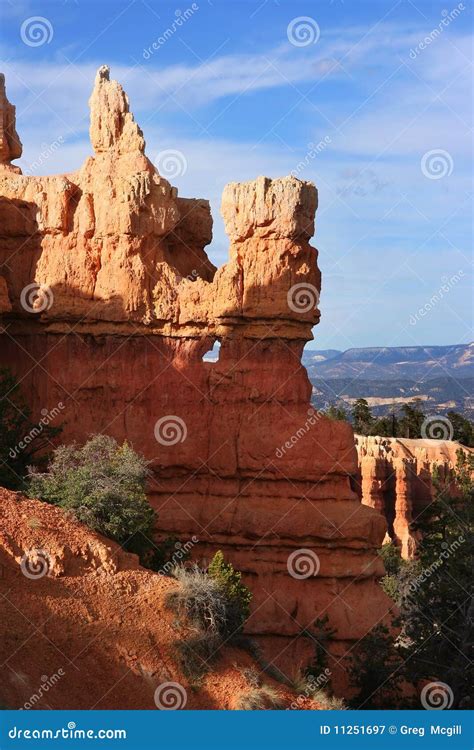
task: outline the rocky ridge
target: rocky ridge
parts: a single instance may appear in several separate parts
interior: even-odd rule
[[[248,632],[260,641],[270,658],[289,672],[302,665],[313,653],[312,641],[304,634],[317,618],[328,614],[335,633],[330,645],[334,672],[341,671],[345,653],[378,622],[390,616],[391,604],[376,582],[384,571],[376,552],[386,532],[382,515],[360,503],[352,478],[357,474],[357,458],[351,426],[326,419],[310,407],[311,386],[300,358],[320,314],[317,306],[320,284],[316,250],[310,245],[318,196],[313,184],[290,177],[229,184],[224,191],[221,210],[230,241],[229,262],[217,271],[203,250],[210,240],[212,221],[207,200],[182,198],[146,157],[144,138],[130,111],[127,95],[104,67],[98,71],[91,99],[91,140],[95,153],[74,173],[47,177],[25,176],[11,168],[11,159],[19,157],[12,110],[2,89],[3,128],[8,134],[0,168],[0,298],[2,306],[1,360],[19,376],[35,417],[63,403],[61,441],[83,440],[93,431],[128,440],[151,461],[152,477],[148,495],[158,513],[156,538],[174,534],[184,541],[199,537],[193,556],[205,562],[219,547],[240,571],[254,595]],[[218,362],[202,361],[217,339],[221,344]]]

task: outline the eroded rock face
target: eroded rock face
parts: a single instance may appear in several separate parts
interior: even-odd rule
[[[450,491],[455,494],[457,490],[453,478],[453,471],[457,463],[457,452],[461,447],[458,442],[432,439],[410,439],[355,435],[359,467],[358,479],[359,493],[363,503],[377,510],[386,518],[388,530],[387,540],[392,539],[398,543],[403,557],[409,559],[414,556],[419,539],[418,532],[413,530],[413,523],[419,512],[431,502],[434,496],[432,477],[433,471],[436,466],[441,483],[450,485]],[[473,450],[462,446],[462,450],[467,453]]]
[[[62,441],[83,440],[92,432],[103,432],[129,441],[151,461],[150,498],[158,512],[157,537],[199,538],[193,556],[206,561],[218,547],[242,572],[255,597],[247,630],[262,639],[271,656],[291,674],[312,654],[312,642],[301,633],[326,613],[336,631],[331,649],[338,659],[377,622],[389,615],[390,603],[376,582],[384,570],[375,552],[386,533],[383,516],[360,503],[350,481],[358,466],[351,426],[326,419],[310,408],[311,385],[301,362],[302,351],[320,314],[317,306],[320,284],[316,250],[309,244],[317,202],[316,187],[293,177],[228,185],[223,194],[222,213],[231,243],[229,263],[216,271],[203,251],[211,238],[211,219],[207,201],[181,198],[145,157],[143,137],[130,112],[123,89],[101,68],[91,99],[91,137],[96,153],[75,173],[51,177],[28,177],[0,168],[1,256],[0,275],[4,277],[12,309],[3,319],[6,330],[1,339],[2,364],[8,364],[21,378],[35,415],[64,403]],[[217,363],[202,361],[216,339],[221,345]]]
[[[16,131],[15,120],[15,108],[8,100],[6,96],[5,83],[5,78],[3,74],[0,74],[0,163],[11,168],[10,162],[21,157],[22,151],[22,144]]]

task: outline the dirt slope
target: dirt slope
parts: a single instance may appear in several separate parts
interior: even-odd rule
[[[0,685],[0,705],[10,708],[97,709],[156,709],[155,694],[159,707],[179,705],[188,709],[233,709],[240,695],[250,689],[244,670],[258,667],[244,650],[226,647],[200,684],[192,686],[182,673],[173,643],[184,634],[164,605],[165,595],[177,585],[175,581],[141,568],[135,556],[124,552],[120,547],[67,517],[61,510],[0,488],[0,655],[4,673]],[[275,687],[288,706],[296,697],[285,688],[261,674],[262,681]],[[303,701],[304,708],[316,708],[310,701]]]

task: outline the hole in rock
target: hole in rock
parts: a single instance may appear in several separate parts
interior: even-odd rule
[[[220,348],[220,343],[217,339],[213,345],[211,349],[204,353],[202,359],[204,362],[213,363],[217,362],[219,360]]]

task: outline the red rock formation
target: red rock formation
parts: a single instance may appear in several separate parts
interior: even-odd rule
[[[359,494],[363,503],[377,510],[386,517],[388,529],[388,539],[393,539],[399,544],[403,558],[413,558],[419,539],[418,533],[413,530],[413,522],[419,513],[433,498],[432,472],[436,466],[442,483],[449,483],[453,481],[452,475],[457,463],[457,452],[461,446],[455,441],[428,439],[410,439],[355,435],[359,466],[358,478]],[[467,453],[473,450],[462,446],[463,450]],[[450,491],[457,492],[454,483]]]
[[[358,467],[351,426],[327,419],[310,409],[311,387],[300,356],[319,317],[317,301],[320,283],[316,251],[310,244],[318,195],[313,185],[291,177],[227,185],[223,195],[222,212],[230,242],[230,261],[216,272],[203,250],[211,238],[209,205],[205,201],[183,200],[145,157],[143,136],[133,119],[121,87],[101,67],[91,99],[91,139],[96,153],[75,173],[50,177],[26,177],[0,168],[1,255],[11,308],[1,342],[2,362],[10,365],[21,379],[34,412],[65,404],[62,440],[81,439],[98,430],[129,441],[153,463],[150,497],[158,512],[157,536],[200,537],[197,556],[207,560],[217,547],[242,571],[255,596],[248,628],[293,673],[313,647],[300,633],[327,613],[336,632],[331,648],[339,657],[389,612],[390,603],[376,582],[383,569],[376,552],[386,531],[383,517],[361,504],[350,482]],[[221,343],[219,360],[212,364],[201,359],[216,339]]]
[[[291,691],[267,677],[245,651],[226,647],[222,649],[197,690],[182,671],[174,643],[188,634],[176,628],[175,617],[165,606],[165,596],[177,586],[173,580],[141,568],[135,555],[127,554],[116,544],[73,522],[59,509],[0,489],[0,591],[2,598],[2,615],[0,619],[0,657],[4,668],[0,685],[0,706],[15,709],[157,709],[165,705],[190,709],[234,709],[240,696],[250,691],[245,670],[259,673],[261,681],[275,688],[286,707],[297,698]],[[297,706],[306,709],[319,708],[315,701],[302,699]]]
[[[19,168],[12,167],[10,163],[11,161],[21,157],[22,151],[22,144],[16,131],[15,118],[15,108],[6,98],[4,74],[0,74],[0,163],[14,171]]]

